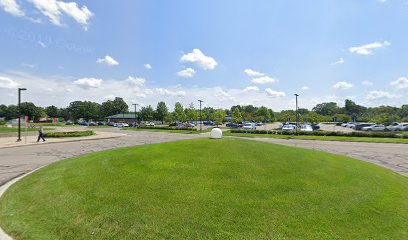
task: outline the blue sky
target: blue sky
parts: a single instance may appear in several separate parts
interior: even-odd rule
[[[27,87],[23,100],[44,106],[53,105],[63,107],[75,100],[87,100],[102,102],[116,96],[123,97],[129,105],[133,103],[156,106],[157,102],[163,100],[172,105],[178,100],[186,106],[191,102],[197,103],[197,99],[203,99],[206,106],[229,108],[235,104],[264,106],[277,110],[294,108],[294,93],[300,94],[300,107],[310,108],[320,102],[335,101],[341,105],[346,97],[366,106],[390,105],[397,106],[408,103],[408,81],[407,77],[408,37],[406,26],[408,19],[408,2],[400,0],[276,1],[164,1],[86,1],[71,2],[55,0],[0,0],[0,104],[16,104],[16,87]]]

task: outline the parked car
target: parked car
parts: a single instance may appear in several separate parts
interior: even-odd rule
[[[315,130],[319,130],[320,128],[320,126],[318,125],[312,125],[314,131]]]
[[[211,125],[212,126],[216,124],[212,121],[204,121],[203,124],[206,125]]]
[[[374,123],[360,123],[356,124],[353,128],[353,129],[358,130],[362,130],[363,127],[368,127],[376,124]]]
[[[256,126],[262,126],[263,125],[262,122],[258,122],[257,121]]]
[[[246,123],[243,125],[243,129],[248,130],[255,130],[256,128],[254,123]]]
[[[72,121],[68,121],[64,124],[67,125],[72,125],[74,123]]]
[[[88,126],[97,126],[98,124],[94,122],[90,122],[89,121]]]
[[[347,125],[353,123],[351,122],[345,122],[340,125],[343,127],[347,127]]]
[[[395,131],[408,131],[408,123],[402,123],[396,126],[391,130]]]
[[[360,130],[365,131],[384,131],[386,129],[385,126],[386,125],[380,124],[375,124],[375,125],[364,127]]]
[[[146,126],[154,127],[155,125],[155,123],[153,122],[149,122],[151,123],[146,123]]]
[[[313,132],[313,127],[310,125],[306,124],[302,124],[301,126],[300,124],[300,131],[309,132]]]
[[[226,126],[227,127],[234,128],[238,128],[239,126],[239,124],[230,122],[231,123],[227,123]]]
[[[397,122],[390,124],[392,125],[386,126],[386,128],[387,130],[392,131],[394,127],[398,126],[400,123],[395,123]]]
[[[286,124],[282,126],[282,131],[294,131],[296,129],[295,125],[290,124]]]

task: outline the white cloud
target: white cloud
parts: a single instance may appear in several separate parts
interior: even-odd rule
[[[252,78],[257,78],[265,76],[265,74],[251,69],[245,69],[244,72],[246,75]]]
[[[0,88],[11,89],[16,88],[20,85],[18,83],[11,79],[6,77],[0,77]]]
[[[259,91],[259,87],[255,86],[249,86],[247,87],[243,90],[241,91],[245,93],[246,92],[258,92]]]
[[[373,82],[365,80],[366,81],[362,81],[361,84],[367,86],[372,86],[373,84]]]
[[[376,42],[360,46],[352,47],[349,48],[349,52],[351,53],[355,53],[361,55],[373,55],[373,50],[379,48],[383,48],[391,45],[391,43],[387,41],[383,41],[385,42]]]
[[[163,88],[156,88],[156,93],[157,91],[160,95],[171,96],[183,97],[187,94],[186,93],[185,91],[173,91]]]
[[[345,82],[346,81],[340,81],[333,85],[333,88],[342,90],[346,90],[352,88],[353,86],[353,84]]]
[[[83,26],[86,31],[89,19],[94,15],[86,6],[79,7],[76,2],[66,2],[55,0],[28,0],[33,3],[36,8],[45,16],[49,18],[50,22],[58,26],[63,26],[62,19],[63,13],[74,19],[78,23]]]
[[[108,95],[103,98],[106,100],[111,100],[111,101],[115,99],[115,96],[111,94]]]
[[[271,97],[276,98],[280,97],[284,97],[286,96],[285,92],[279,91],[275,91],[269,88],[265,89],[266,94]]]
[[[182,70],[177,73],[178,76],[185,78],[190,78],[194,77],[194,76],[196,72],[195,70],[191,68],[187,68],[187,69]]]
[[[396,87],[398,89],[408,89],[408,78],[404,77],[400,77],[398,80],[394,81],[391,82],[390,85]]]
[[[215,68],[218,64],[215,59],[209,56],[204,55],[200,49],[193,49],[193,50],[191,53],[185,54],[181,57],[180,61],[182,62],[186,62],[193,63],[197,65],[206,70],[211,70]]]
[[[144,64],[144,68],[146,69],[150,69],[148,70],[152,69],[152,68],[151,64]]]
[[[345,62],[343,58],[339,58],[339,60],[335,62],[334,61],[331,65],[343,64]]]
[[[97,59],[97,63],[104,64],[108,66],[112,66],[119,65],[119,64],[115,59],[110,56],[109,57],[108,55],[103,58],[99,58]]]
[[[275,83],[276,81],[276,79],[274,79],[268,76],[261,76],[263,77],[254,78],[250,81],[255,84],[260,84]]]
[[[145,84],[146,80],[143,78],[129,76],[126,80],[127,81],[132,84],[136,85],[137,86],[143,86]]]
[[[79,79],[75,81],[74,80],[74,84],[80,87],[85,89],[94,88],[98,88],[100,87],[102,83],[102,79],[90,78],[81,78],[83,79]]]
[[[27,68],[35,68],[35,65],[26,63],[22,63],[21,66]]]
[[[17,0],[0,0],[0,7],[4,9],[4,11],[11,14],[15,16],[21,17],[25,15],[24,11],[22,10],[20,5],[15,1]]]
[[[303,91],[309,90],[309,87],[308,86],[305,86],[301,87],[301,90],[305,90]]]
[[[371,100],[386,99],[390,99],[395,98],[398,96],[388,93],[390,92],[380,91],[372,91],[370,92],[369,92],[366,98],[368,99],[366,100]]]

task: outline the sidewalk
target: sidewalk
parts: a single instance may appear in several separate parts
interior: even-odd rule
[[[127,134],[110,132],[95,131],[95,135],[83,137],[56,138],[46,138],[46,143],[41,140],[37,143],[37,139],[38,135],[31,136],[27,136],[27,142],[25,142],[25,138],[26,137],[22,136],[22,141],[18,143],[16,137],[10,137],[0,138],[0,149],[4,148],[19,147],[28,146],[30,145],[49,144],[67,142],[81,141],[96,140],[113,138],[125,136]]]

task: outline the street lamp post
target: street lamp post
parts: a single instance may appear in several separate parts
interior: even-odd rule
[[[205,102],[201,100],[198,100],[200,104],[200,133],[202,130],[202,113],[201,108],[202,102]]]
[[[299,123],[298,114],[298,96],[299,96],[298,94],[294,94],[296,98],[296,135],[298,135],[298,124],[299,126],[298,121]]]
[[[131,104],[134,105],[135,109],[134,116],[135,123],[134,121],[134,127],[136,127],[137,117],[136,113],[137,111],[137,105],[139,104]]]
[[[17,142],[20,142],[21,140],[21,112],[20,108],[21,102],[21,91],[24,91],[28,89],[24,88],[18,88],[18,137]]]

